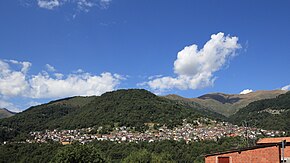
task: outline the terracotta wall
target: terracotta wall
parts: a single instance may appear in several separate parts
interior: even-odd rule
[[[225,154],[217,155],[213,156],[209,156],[205,158],[205,163],[217,163],[217,157],[219,156],[226,157],[230,157],[230,163],[280,163],[279,158],[279,147],[274,146],[272,147],[268,147],[255,149],[243,151],[240,153],[236,152]],[[290,147],[289,145],[286,149],[285,147],[285,154],[286,158],[289,154],[290,156]],[[286,150],[287,148],[287,152]]]
[[[286,146],[286,148],[284,150],[285,157],[290,157],[290,146]]]

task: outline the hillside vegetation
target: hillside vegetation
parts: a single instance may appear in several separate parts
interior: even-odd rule
[[[62,146],[64,145],[56,143],[46,143],[42,144],[38,143],[24,143],[0,145],[0,162],[95,162],[121,162],[125,163],[140,162],[166,162],[170,163],[185,162],[189,162],[200,163],[204,162],[203,155],[231,149],[235,149],[239,147],[244,147],[244,141],[239,136],[234,138],[223,138],[216,141],[206,141],[185,143],[185,141],[178,141],[168,140],[156,142],[124,143],[118,143],[107,141],[96,141],[83,145],[75,144]]]
[[[272,99],[268,99],[256,101],[251,103],[247,106],[241,109],[236,113],[230,117],[230,121],[233,123],[240,124],[240,125],[245,121],[251,125],[251,126],[258,127],[265,129],[282,130],[290,131],[290,118],[289,120],[290,114],[290,92],[286,92],[288,93],[280,95],[277,97]]]
[[[169,127],[172,127],[182,123],[183,119],[193,120],[199,117],[208,117],[214,119],[224,119],[224,116],[203,108],[196,107],[167,99],[162,97],[159,97],[145,90],[135,89],[128,90],[120,90],[106,93],[101,96],[85,97],[74,97],[51,102],[43,105],[32,107],[21,113],[6,119],[0,120],[0,141],[10,139],[22,133],[27,133],[31,131],[39,131],[47,129],[73,129],[97,126],[107,126],[111,128],[115,126],[126,126],[135,127],[138,131],[142,130],[146,127],[144,123],[156,123],[161,125],[165,124]]]

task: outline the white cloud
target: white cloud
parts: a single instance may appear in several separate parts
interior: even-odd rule
[[[31,101],[27,103],[28,108],[29,107],[34,106],[41,105],[41,103],[35,101]]]
[[[48,71],[53,72],[57,70],[52,66],[53,65],[47,64],[45,65],[45,66]]]
[[[281,90],[290,90],[290,84],[288,85],[287,85],[281,88]]]
[[[59,0],[37,0],[37,3],[40,8],[43,8],[51,10],[55,8],[60,6],[61,4]]]
[[[20,112],[21,110],[12,103],[7,101],[4,99],[3,100],[0,96],[0,108],[4,108],[10,110],[8,111],[16,112]]]
[[[212,86],[216,78],[213,73],[219,70],[226,64],[228,60],[236,55],[236,50],[242,47],[238,43],[238,37],[234,37],[226,36],[222,32],[215,34],[211,35],[211,39],[199,50],[197,45],[194,44],[186,47],[177,54],[177,58],[174,63],[174,71],[177,76],[173,77],[167,76],[154,79],[147,82],[147,85],[154,91],[162,91],[174,88],[185,90],[188,89],[197,89]]]
[[[108,72],[105,72],[99,75],[95,75],[88,73],[82,71],[76,74],[72,73],[64,77],[64,75],[60,73],[54,73],[54,76],[50,76],[47,72],[44,71],[36,75],[27,75],[26,72],[28,69],[27,65],[32,65],[28,62],[9,62],[0,59],[0,95],[7,97],[17,97],[40,98],[56,98],[79,95],[87,96],[90,95],[99,95],[105,92],[114,90],[119,84],[121,80],[124,80],[125,78],[118,74],[112,74]],[[13,70],[9,64],[22,64],[21,70]]]
[[[83,73],[85,71],[81,69],[76,69],[78,70],[74,71],[74,73]]]
[[[29,82],[31,88],[31,92],[29,92],[29,96],[33,98],[57,98],[71,96],[80,95],[84,96],[95,95],[99,95],[105,92],[109,91],[114,90],[116,86],[120,83],[121,78],[118,75],[105,72],[98,76],[92,75],[88,73],[78,74],[72,74],[68,75],[65,79],[55,79],[51,77],[44,74],[39,74],[31,78]]]
[[[58,7],[62,6],[66,4],[72,5],[74,9],[77,9],[78,11],[89,12],[91,8],[97,6],[102,9],[107,9],[112,1],[113,0],[37,0],[37,5],[41,8],[52,10]],[[77,14],[75,13],[74,12],[73,17],[76,17]]]
[[[54,73],[54,75],[56,78],[57,79],[62,79],[64,75],[60,73]]]
[[[164,75],[152,75],[154,76],[149,76],[148,79],[150,80],[162,77]]]
[[[100,0],[99,3],[101,8],[106,9],[108,8],[112,0]]]
[[[78,0],[77,2],[77,6],[79,10],[86,12],[88,12],[90,8],[96,5],[96,2],[93,0]]]
[[[100,3],[111,3],[112,0],[100,0]]]
[[[21,71],[22,73],[26,73],[28,71],[32,64],[29,62],[21,62],[14,60],[4,60],[9,63],[9,62],[15,64],[15,65],[19,65],[21,67]]]
[[[12,60],[8,61],[0,60],[0,94],[4,96],[15,96],[20,95],[27,90],[29,86],[26,80],[26,73],[28,70],[31,64],[32,63],[26,62],[19,62]],[[22,65],[22,67],[20,70],[16,71],[11,70],[9,63]]]
[[[240,94],[247,94],[252,92],[254,91],[250,89],[246,89],[242,91],[241,90]]]

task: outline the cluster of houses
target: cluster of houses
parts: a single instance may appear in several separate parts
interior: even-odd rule
[[[164,125],[157,127],[149,127],[149,129],[144,132],[135,132],[132,128],[124,126],[122,127],[116,127],[113,131],[108,134],[104,134],[92,133],[92,131],[97,129],[95,127],[79,129],[71,130],[48,130],[39,132],[35,131],[30,133],[33,139],[26,141],[31,143],[35,142],[39,142],[43,143],[51,141],[59,142],[63,144],[68,144],[72,142],[77,141],[82,143],[86,143],[95,140],[104,141],[127,142],[133,142],[146,141],[151,142],[163,140],[174,140],[178,141],[183,140],[187,142],[203,140],[217,140],[223,137],[233,137],[237,136],[246,137],[250,139],[255,139],[260,136],[280,136],[286,133],[282,131],[274,131],[264,130],[256,128],[246,127],[240,127],[236,125],[233,125],[227,122],[220,122],[208,119],[209,118],[201,118],[189,123],[185,119],[181,125],[172,129],[170,129]],[[99,126],[98,130],[102,128]]]

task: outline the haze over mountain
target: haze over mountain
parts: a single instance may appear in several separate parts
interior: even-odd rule
[[[16,113],[10,111],[4,108],[0,108],[0,119],[10,117],[16,114]]]
[[[176,95],[173,94],[165,96],[166,98],[174,100],[178,100],[188,102],[194,102],[206,107],[218,113],[228,116],[232,115],[240,109],[246,106],[250,103],[254,101],[265,99],[268,99],[277,97],[278,95],[286,93],[288,91],[282,90],[271,90],[267,91],[263,90],[264,91],[249,92],[251,93],[243,94],[234,94],[216,93],[212,93],[206,94],[196,98],[186,98]]]

